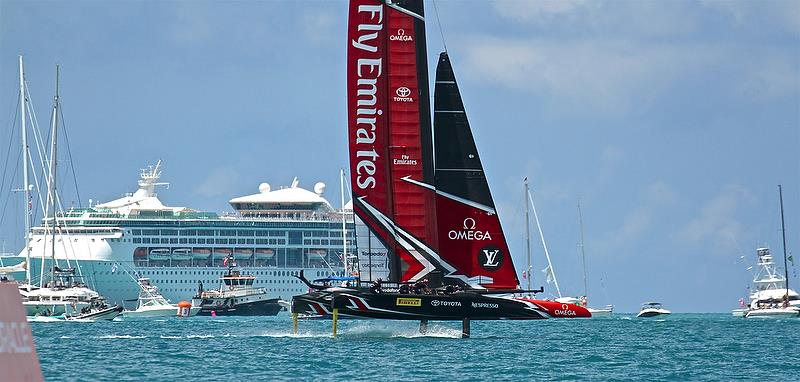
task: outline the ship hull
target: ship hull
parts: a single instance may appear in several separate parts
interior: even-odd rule
[[[278,303],[279,299],[271,299],[247,303],[243,303],[231,305],[225,305],[223,299],[204,299],[200,304],[200,309],[197,316],[210,316],[214,315],[223,316],[275,316],[282,310],[282,306]]]

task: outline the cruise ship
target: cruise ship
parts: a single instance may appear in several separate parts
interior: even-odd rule
[[[323,196],[325,185],[318,182],[312,191],[301,188],[296,177],[289,187],[273,189],[266,183],[259,184],[258,193],[232,199],[228,202],[236,212],[226,213],[203,212],[184,207],[172,207],[163,205],[155,193],[156,186],[168,185],[159,181],[162,169],[160,163],[142,170],[136,191],[118,199],[85,208],[73,208],[57,215],[55,258],[61,267],[67,262],[76,264],[86,283],[112,303],[135,304],[139,289],[136,279],[143,277],[149,278],[171,302],[189,300],[197,292],[199,283],[208,286],[218,285],[221,274],[226,270],[225,258],[232,258],[244,273],[257,276],[256,286],[266,289],[270,297],[286,299],[306,292],[307,288],[294,276],[301,271],[313,278],[344,274],[344,249],[355,254],[354,226],[350,202],[342,209],[335,209]],[[51,254],[51,221],[44,219],[41,225],[31,230],[29,241],[31,274],[34,283],[42,268],[49,271]],[[26,252],[24,248],[17,256],[20,261],[25,260]],[[43,256],[46,267],[41,266]]]

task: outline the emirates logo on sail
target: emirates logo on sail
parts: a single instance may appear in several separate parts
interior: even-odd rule
[[[412,102],[414,101],[412,97],[410,97],[411,93],[411,91],[408,87],[402,86],[403,87],[398,87],[395,92],[396,96],[393,97],[393,100],[397,102]]]
[[[397,33],[389,36],[390,41],[414,41],[412,36],[406,34],[405,30],[401,28],[402,29],[398,29]]]
[[[451,240],[476,240],[480,241],[487,240],[493,240],[489,231],[482,231],[476,228],[476,223],[475,219],[471,218],[466,218],[463,222],[463,229],[459,230],[450,230],[448,233],[448,238]]]
[[[380,45],[379,31],[383,30],[384,14],[383,5],[369,5],[363,4],[358,6],[357,13],[361,20],[351,41],[351,45],[358,52],[355,64],[356,85],[354,89],[350,90],[356,99],[355,112],[355,137],[351,138],[355,140],[354,150],[351,147],[351,155],[355,154],[355,185],[360,189],[375,188],[377,183],[375,176],[379,166],[375,164],[379,156],[376,150],[376,141],[378,134],[384,134],[379,130],[383,128],[383,111],[378,100],[378,89],[382,87],[383,77],[383,53],[379,49]]]

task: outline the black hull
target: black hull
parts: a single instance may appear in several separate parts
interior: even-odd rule
[[[366,318],[405,320],[458,321],[466,319],[475,320],[520,319],[544,319],[550,316],[538,306],[532,303],[517,299],[474,293],[456,293],[448,295],[425,295],[386,293],[378,294],[360,291],[332,292],[318,291],[297,296],[292,300],[292,312],[309,316],[318,315],[323,316],[332,314],[333,308],[338,309],[339,315]]]
[[[281,311],[282,306],[278,303],[279,299],[270,299],[268,300],[258,301],[222,307],[214,306],[213,299],[211,304],[201,304],[201,310],[196,314],[199,316],[211,316],[212,312],[216,312],[216,315],[221,316],[275,316]]]

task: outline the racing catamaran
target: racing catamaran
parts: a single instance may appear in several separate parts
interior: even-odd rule
[[[469,320],[540,319],[552,317],[590,317],[585,308],[572,304],[517,297],[530,291],[521,290],[514,266],[482,166],[447,52],[440,53],[436,74],[432,125],[429,99],[423,2],[419,0],[403,1],[352,0],[350,4],[348,46],[348,119],[353,207],[357,228],[357,245],[359,252],[386,253],[389,268],[382,272],[372,269],[359,272],[359,279],[331,287],[312,283],[302,277],[312,292],[293,298],[292,315],[330,315],[334,320],[334,337],[338,314],[359,317],[421,321],[421,332],[426,329],[428,320],[462,320],[464,337],[469,337]]]

